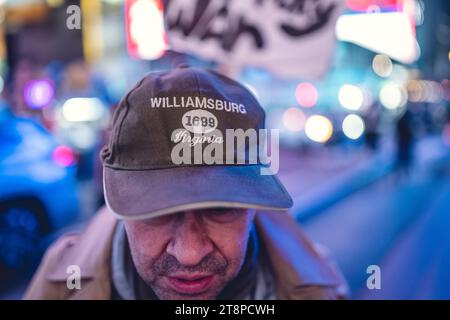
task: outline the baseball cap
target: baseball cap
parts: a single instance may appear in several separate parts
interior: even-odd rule
[[[262,168],[267,167],[267,163],[251,156],[252,152],[266,142],[257,135],[255,140],[248,136],[238,144],[238,134],[261,131],[264,127],[265,113],[256,99],[243,85],[216,72],[183,65],[167,72],[150,73],[124,96],[114,114],[110,140],[101,152],[103,167],[103,181],[106,204],[114,214],[123,219],[144,219],[181,211],[216,207],[253,208],[262,210],[285,211],[293,205],[292,200],[288,193],[275,175],[261,173]]]

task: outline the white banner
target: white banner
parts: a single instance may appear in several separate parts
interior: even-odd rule
[[[171,46],[176,51],[188,53],[219,62],[224,67],[230,69],[239,69],[247,65],[263,67],[281,77],[295,77],[314,78],[322,76],[327,70],[335,42],[335,24],[343,5],[344,0],[165,0],[166,26]]]

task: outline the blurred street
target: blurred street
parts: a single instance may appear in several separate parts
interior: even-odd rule
[[[358,191],[304,223],[304,227],[310,237],[316,241],[327,246],[340,265],[349,283],[354,298],[359,299],[450,299],[450,278],[447,273],[450,256],[450,248],[448,238],[448,224],[450,220],[449,201],[450,181],[449,177],[450,159],[448,154],[443,154],[434,159],[418,160],[411,170],[411,176],[401,177],[398,172],[393,172],[376,182]],[[366,286],[367,275],[366,270],[369,265],[379,265],[381,269],[381,290],[368,290]]]

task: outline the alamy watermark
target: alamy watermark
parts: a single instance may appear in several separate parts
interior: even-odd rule
[[[81,268],[77,265],[70,265],[66,268],[66,272],[68,275],[66,282],[66,285],[69,290],[80,290],[81,288]]]
[[[66,20],[66,27],[70,30],[80,30],[81,28],[81,10],[80,6],[76,5],[71,5],[67,7],[66,12],[68,16]]]
[[[381,268],[377,265],[371,265],[367,267],[366,272],[366,273],[371,275],[367,278],[366,285],[369,290],[380,290],[381,288]]]
[[[192,131],[182,128],[177,129],[172,132],[171,139],[175,144],[171,152],[171,160],[176,165],[190,165],[194,164],[217,165],[233,165],[246,164],[253,165],[260,164],[260,175],[273,175],[277,173],[279,169],[279,129],[273,129],[269,130],[265,129],[226,129],[224,134],[218,128],[208,132],[200,132],[203,126],[198,126]],[[267,145],[268,138],[270,142],[270,151]],[[199,119],[205,119],[200,116]]]

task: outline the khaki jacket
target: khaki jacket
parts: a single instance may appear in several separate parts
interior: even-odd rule
[[[25,299],[110,299],[112,282],[111,275],[111,258],[112,240],[117,219],[104,207],[94,218],[83,233],[63,236],[48,249],[24,296]],[[257,233],[261,241],[260,248],[266,252],[275,283],[276,295],[279,299],[334,299],[345,298],[347,293],[346,284],[336,266],[326,258],[308,241],[296,222],[287,214],[279,213],[257,212],[255,220]],[[76,265],[80,267],[81,273],[81,289],[68,289],[67,280],[69,275],[66,271],[69,265]]]

